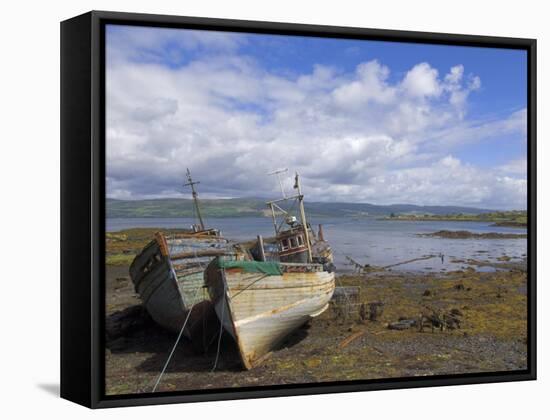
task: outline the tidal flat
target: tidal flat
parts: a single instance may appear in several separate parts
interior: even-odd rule
[[[334,300],[328,310],[293,333],[257,367],[248,371],[242,370],[235,345],[229,336],[222,335],[219,357],[215,370],[216,346],[212,346],[206,351],[197,351],[189,341],[181,340],[156,391],[196,390],[337,381],[521,370],[527,368],[527,276],[525,264],[514,264],[491,262],[494,272],[480,272],[470,266],[447,272],[412,272],[388,270],[338,275],[336,285],[356,292],[349,298]],[[150,238],[151,230],[137,229],[129,232],[108,234],[107,241],[106,297],[106,391],[107,395],[151,392],[176,339],[176,334],[165,331],[151,320],[134,291],[128,272],[128,266],[134,255]],[[422,315],[429,317],[434,314],[455,314],[459,322],[444,328],[427,326],[420,331],[418,321]],[[370,303],[382,303],[382,309],[374,321],[364,314]],[[388,327],[401,321],[411,322],[410,328],[392,329]],[[469,265],[482,264],[483,260],[470,260]]]

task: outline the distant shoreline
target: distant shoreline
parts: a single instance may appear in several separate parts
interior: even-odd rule
[[[386,216],[378,219],[379,220],[392,221],[426,221],[431,222],[435,221],[456,222],[475,222],[492,223],[491,226],[500,227],[504,227],[527,228],[527,215],[526,211],[504,211],[502,212],[496,212],[477,214],[458,214],[436,215],[426,215],[404,214]]]
[[[498,233],[494,232],[478,233],[462,230],[458,231],[441,230],[436,232],[430,233],[421,233],[416,236],[423,237],[435,237],[451,239],[520,239],[527,238],[527,234],[507,233]]]
[[[386,217],[382,218],[377,218],[377,220],[386,221],[405,221],[428,222],[438,221],[447,222],[468,222],[489,223],[491,220],[469,219],[465,219],[441,218],[436,219],[434,218],[419,218],[415,217],[403,218],[395,218]],[[523,228],[523,229],[527,228],[527,223],[511,222],[499,222],[489,225],[495,227]]]
[[[401,204],[379,205],[367,203],[319,202],[306,200],[305,205],[306,212],[309,217],[341,217],[360,218],[383,217],[391,215],[419,215],[434,215],[438,216],[455,215],[480,215],[498,212],[498,210],[449,205],[445,206],[424,206],[408,204]],[[120,200],[106,199],[106,213],[109,218],[152,217],[193,217],[195,210],[192,200],[180,198],[180,199]],[[254,198],[236,198],[232,199],[200,199],[201,214],[205,217],[258,217],[271,216],[264,199]],[[509,219],[500,219],[494,221],[500,221]]]

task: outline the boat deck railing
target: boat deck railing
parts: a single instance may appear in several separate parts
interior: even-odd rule
[[[280,264],[284,272],[320,272],[324,270],[322,264],[312,263],[289,263],[285,262]]]

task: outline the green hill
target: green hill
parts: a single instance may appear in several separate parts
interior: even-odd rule
[[[472,215],[492,212],[492,210],[454,206],[420,206],[404,204],[384,205],[377,205],[366,203],[339,203],[305,202],[306,212],[311,216],[344,217],[388,216],[392,214],[407,215],[434,215],[467,214]],[[194,209],[192,199],[176,199],[123,200],[111,199],[106,199],[106,212],[108,218],[126,218],[145,217],[160,218],[193,217]],[[256,198],[236,198],[234,199],[200,199],[201,210],[205,217],[239,217],[264,216],[268,214],[265,200]]]

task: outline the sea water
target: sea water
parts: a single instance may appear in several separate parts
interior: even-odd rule
[[[462,269],[469,265],[461,261],[471,259],[496,263],[501,256],[509,256],[512,262],[518,262],[525,258],[527,251],[527,242],[526,238],[514,239],[454,239],[420,236],[418,235],[444,230],[465,230],[474,233],[525,233],[526,229],[494,226],[488,222],[412,221],[379,220],[373,217],[359,219],[324,217],[310,217],[309,222],[315,231],[318,224],[323,224],[324,237],[332,247],[338,272],[353,271],[354,266],[350,264],[346,256],[364,265],[386,266],[430,255],[437,255],[432,258],[395,266],[392,270],[409,271],[446,271]],[[208,218],[205,224],[209,227],[220,229],[224,237],[235,240],[255,239],[258,234],[266,237],[273,236],[274,228],[270,218],[256,217],[240,217],[238,218]],[[192,218],[115,218],[106,220],[106,229],[112,232],[135,227],[181,228],[189,228],[194,223]],[[474,266],[477,270],[486,271],[495,268]]]

